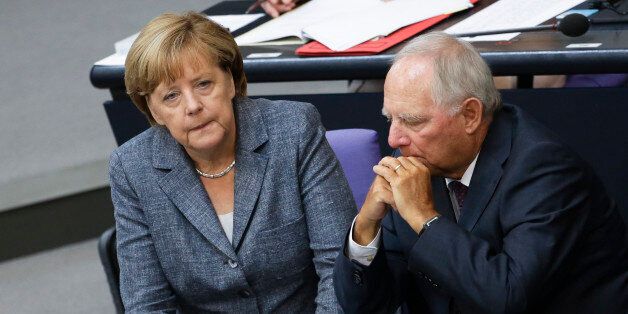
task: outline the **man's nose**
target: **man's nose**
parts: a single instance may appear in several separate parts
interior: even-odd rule
[[[410,142],[407,136],[402,128],[398,126],[396,122],[393,121],[390,126],[388,139],[388,143],[391,148],[396,149],[403,146],[409,145]]]

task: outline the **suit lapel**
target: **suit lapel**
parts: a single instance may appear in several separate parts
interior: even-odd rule
[[[510,150],[512,137],[512,123],[508,115],[500,110],[495,116],[484,142],[474,171],[464,205],[462,209],[459,224],[466,230],[471,231],[477,222],[492,197],[503,172],[502,166],[510,154]]]
[[[268,161],[268,157],[259,152],[268,139],[266,128],[262,114],[258,107],[251,100],[247,99],[236,105],[236,112],[238,128],[238,146],[236,154],[235,192],[234,199],[234,216],[233,247],[239,250],[242,241],[247,230],[261,191]]]
[[[235,177],[234,214],[233,246],[239,250],[240,243],[247,228],[252,215],[260,193],[266,169],[267,159],[263,156],[254,153],[244,152],[237,156],[236,164],[238,165]]]
[[[173,139],[164,127],[156,135],[153,145],[153,164],[155,168],[169,170],[158,182],[162,190],[195,228],[215,247],[231,259],[236,259],[236,253],[227,238],[207,194],[183,148]]]

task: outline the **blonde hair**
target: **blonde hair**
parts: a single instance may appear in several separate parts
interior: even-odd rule
[[[145,114],[151,124],[157,124],[148,107],[147,96],[152,93],[161,82],[172,82],[183,74],[183,61],[187,56],[191,56],[195,66],[205,63],[210,64],[215,63],[224,71],[231,74],[235,88],[235,98],[245,97],[247,85],[241,54],[231,34],[226,29],[202,15],[194,12],[186,12],[182,14],[166,13],[153,19],[144,27],[131,47],[125,62],[125,79],[126,91],[137,108]]]

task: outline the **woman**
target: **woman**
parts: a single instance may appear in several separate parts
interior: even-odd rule
[[[246,83],[241,55],[231,35],[224,29],[201,15],[192,12],[181,15],[164,14],[148,22],[131,48],[126,61],[125,82],[129,95],[137,107],[146,115],[153,126],[114,151],[110,163],[110,180],[115,211],[121,292],[126,310],[132,312],[180,310],[186,312],[324,312],[336,310],[336,302],[331,281],[333,264],[346,231],[355,213],[355,205],[339,164],[326,141],[317,111],[309,104],[246,98]]]

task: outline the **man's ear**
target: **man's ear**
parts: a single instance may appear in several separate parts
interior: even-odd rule
[[[483,105],[481,101],[476,98],[472,97],[466,99],[461,106],[460,113],[464,119],[464,124],[465,130],[467,134],[472,134],[477,131],[484,120],[483,113]]]

